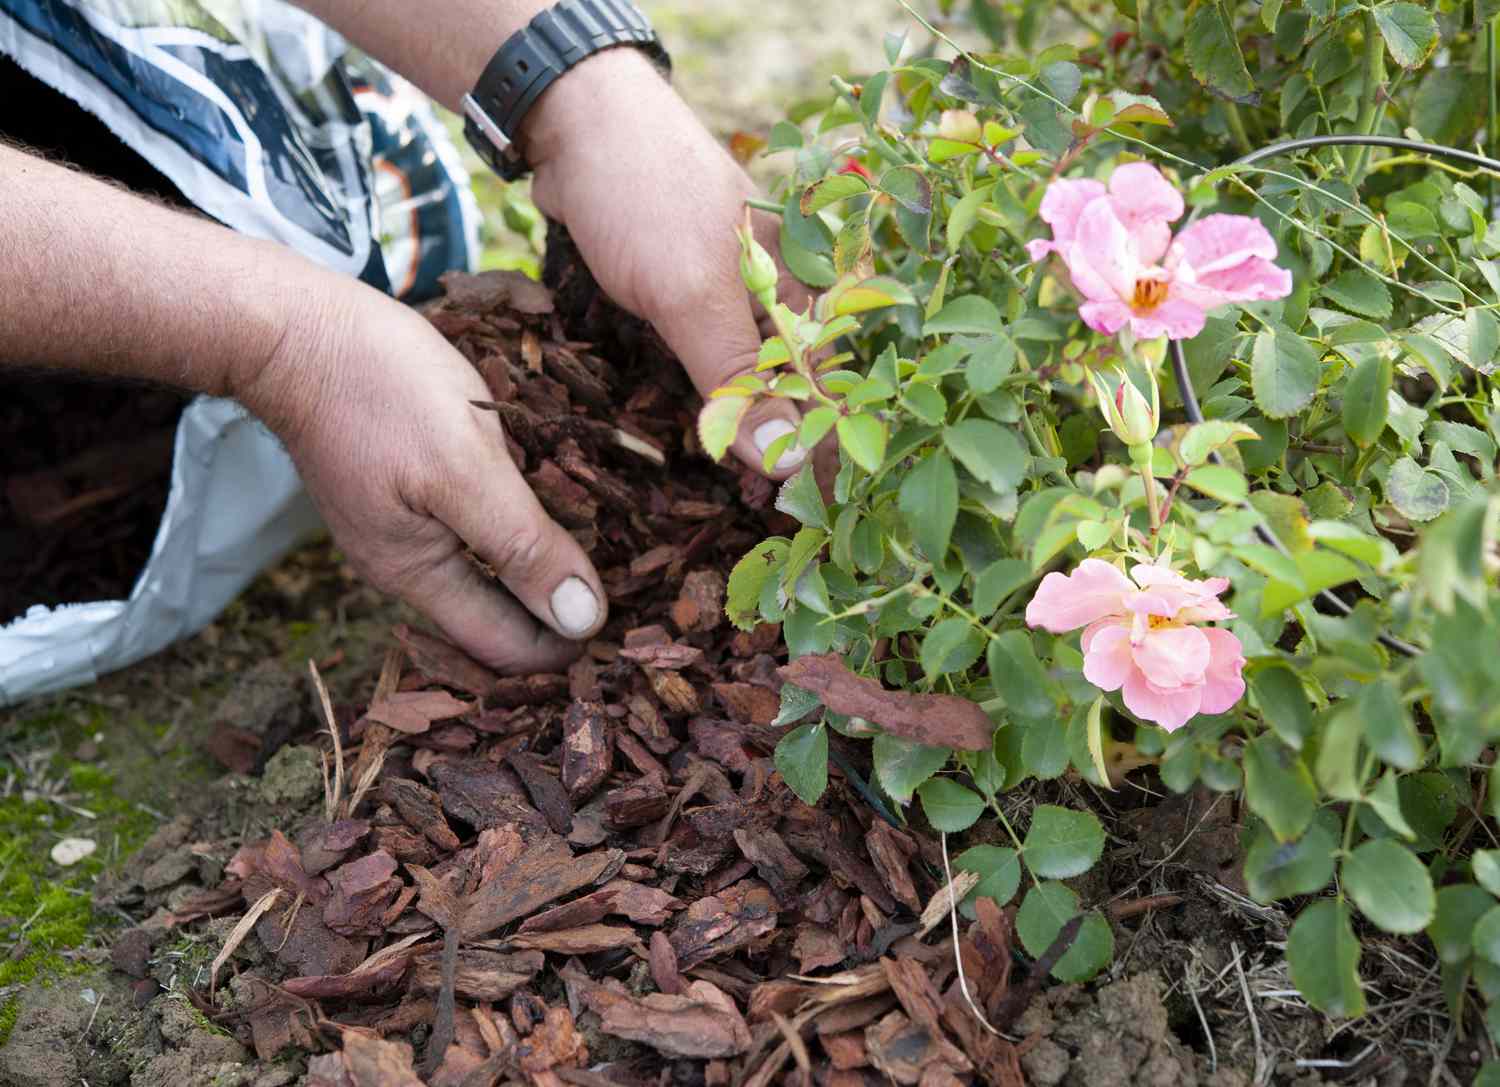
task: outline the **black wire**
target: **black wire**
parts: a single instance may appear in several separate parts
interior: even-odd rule
[[[1426,154],[1462,162],[1500,174],[1500,161],[1476,153],[1403,138],[1372,135],[1329,135],[1300,138],[1269,145],[1234,160],[1230,166],[1249,165],[1264,159],[1311,148],[1333,146],[1376,146]],[[1174,374],[1187,416],[1192,423],[1201,423],[1205,420],[1193,386],[1181,340],[1172,340],[1171,345]],[[1385,631],[1376,636],[1383,645],[1404,656],[1412,657],[1420,654],[1421,649]],[[1284,555],[1290,556],[1290,551],[1265,524],[1260,524],[1253,530],[1261,540]],[[1352,614],[1353,608],[1329,590],[1322,590],[1316,597],[1345,617]],[[1205,209],[1198,207],[1190,214],[1184,226],[1190,226]],[[1211,456],[1216,463],[1222,463],[1220,456],[1215,452]]]

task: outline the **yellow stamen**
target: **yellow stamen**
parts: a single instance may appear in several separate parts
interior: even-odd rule
[[[1148,629],[1155,630],[1176,625],[1172,620],[1164,616],[1154,615],[1147,616]]]
[[[1132,302],[1133,308],[1137,310],[1153,310],[1167,299],[1169,286],[1164,280],[1141,278],[1136,281]]]

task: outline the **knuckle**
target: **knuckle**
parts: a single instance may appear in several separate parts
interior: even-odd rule
[[[551,566],[556,556],[556,543],[542,525],[528,521],[516,525],[495,545],[492,561],[501,577],[522,576],[536,576]]]

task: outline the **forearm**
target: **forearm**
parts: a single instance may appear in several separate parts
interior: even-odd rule
[[[248,239],[210,221],[169,209],[108,184],[0,143],[0,308],[0,366],[38,366],[157,381],[208,394],[238,396],[250,388],[283,339],[319,305],[333,307],[365,287],[319,267],[279,245]]]

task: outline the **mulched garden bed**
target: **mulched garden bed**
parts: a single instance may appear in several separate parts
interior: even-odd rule
[[[548,509],[592,554],[611,597],[611,623],[566,674],[501,677],[417,626],[397,627],[383,662],[337,662],[334,700],[313,668],[311,710],[284,699],[277,723],[259,730],[221,721],[209,746],[231,770],[259,772],[284,739],[317,745],[324,781],[321,804],[278,811],[269,835],[205,842],[175,823],[98,896],[145,919],[118,939],[112,961],[135,981],[138,1006],[164,999],[161,948],[176,932],[208,930],[219,954],[209,969],[168,982],[265,1062],[305,1054],[307,1087],[694,1084],[854,1084],[1248,1083],[1275,1053],[1352,1054],[1352,1034],[1331,1048],[1305,1007],[1259,1017],[1252,1037],[1234,1011],[1248,970],[1260,990],[1287,987],[1278,955],[1255,952],[1285,933],[1285,916],[1235,895],[1236,822],[1224,797],[1161,798],[1130,789],[1105,816],[1115,833],[1111,863],[1084,897],[1109,906],[1126,972],[1096,992],[1042,983],[1076,925],[1037,963],[1013,948],[1013,913],[984,898],[954,921],[975,876],[950,881],[935,837],[891,824],[865,799],[868,755],[835,735],[831,787],[815,809],[799,802],[772,767],[785,656],[776,627],[736,631],[722,615],[727,573],[750,546],[790,524],[772,508],[773,486],[753,473],[713,467],[694,447],[695,398],[675,362],[647,329],[612,310],[555,238],[547,289],[508,273],[453,277],[428,317],[483,373],[512,453]],[[1144,922],[1187,902],[1176,935]]]

